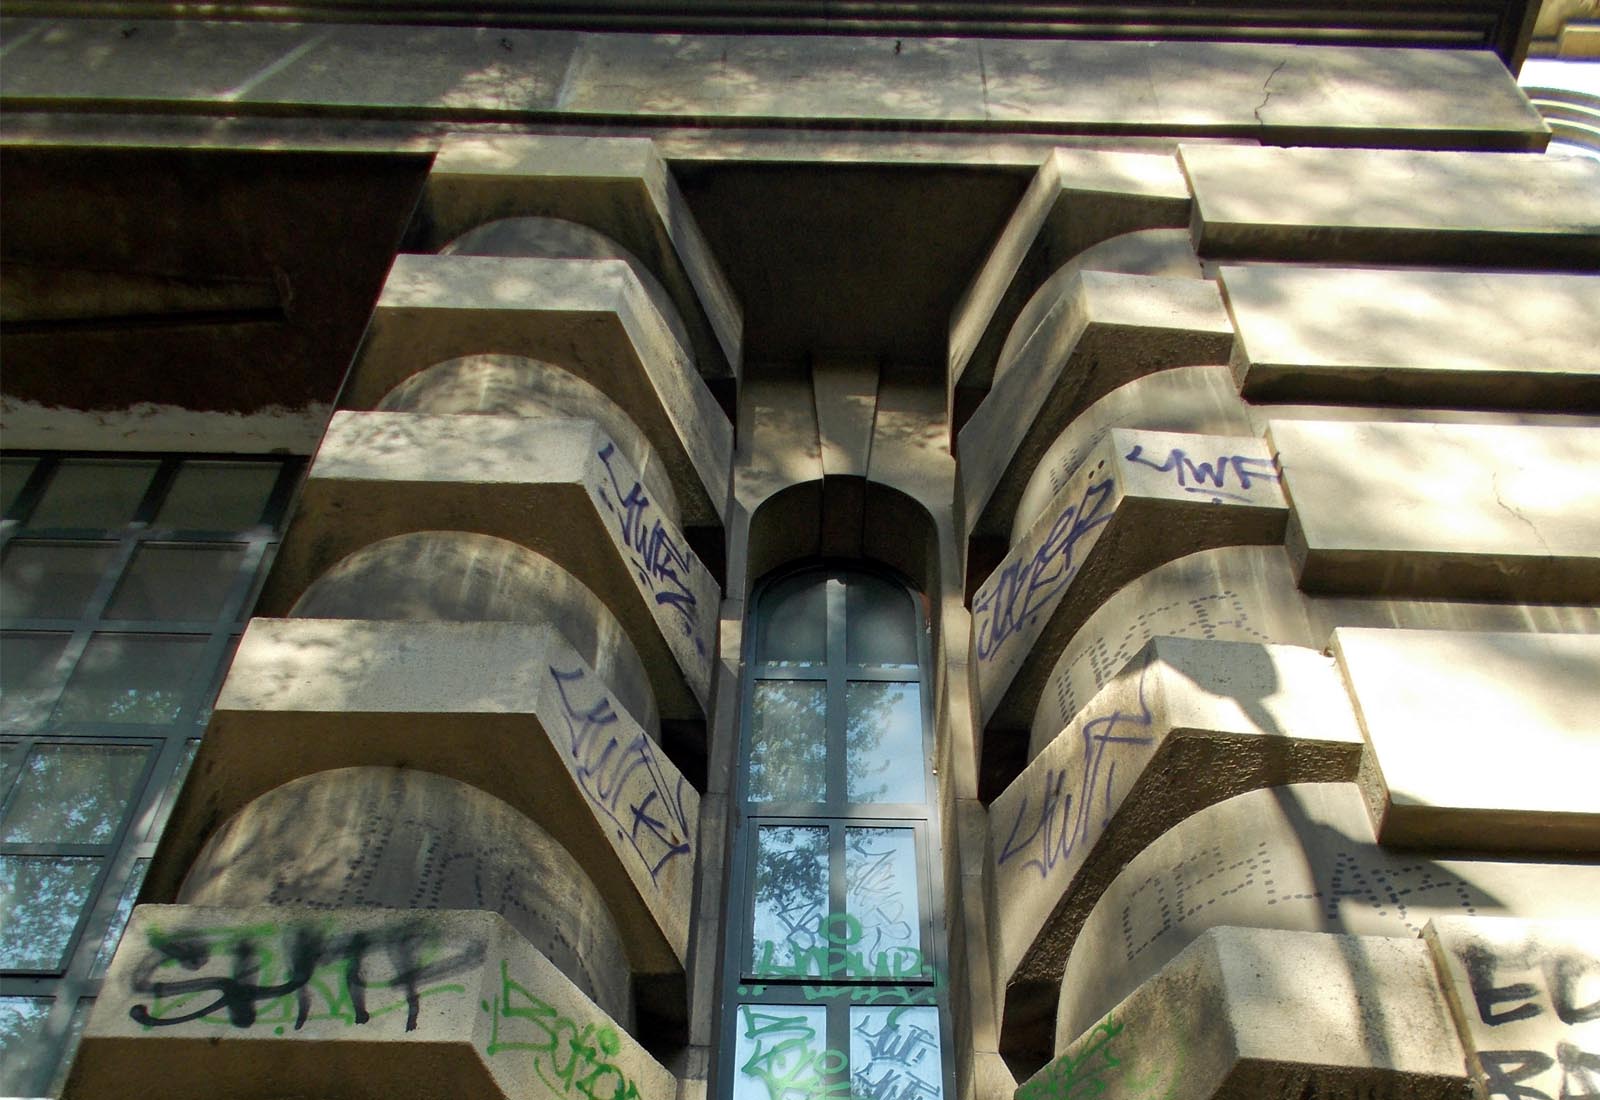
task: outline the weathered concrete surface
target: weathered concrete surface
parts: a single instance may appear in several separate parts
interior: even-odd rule
[[[1059,1046],[1084,1031],[1206,929],[1225,925],[1414,938],[1434,916],[1499,915],[1563,919],[1593,915],[1593,898],[1600,896],[1600,862],[1498,862],[1482,858],[1439,858],[1378,847],[1360,792],[1354,783],[1295,784],[1250,792],[1197,812],[1147,847],[1125,867],[1097,902],[1075,940],[1062,983],[1056,1031]]]
[[[258,608],[264,614],[279,613],[332,564],[374,541],[423,530],[471,531],[509,540],[540,552],[573,575],[611,608],[643,659],[663,718],[698,720],[708,700],[717,621],[718,586],[673,523],[650,501],[632,467],[593,421],[346,411],[334,417],[303,488],[298,516],[287,532]]]
[[[990,806],[989,893],[996,974],[1005,988],[1003,1025],[1006,1048],[1047,1049],[1067,951],[1088,908],[1129,859],[1190,813],[1250,789],[1296,782],[1349,781],[1357,777],[1363,740],[1333,660],[1306,648],[1157,637],[1087,705]]]
[[[1182,145],[1178,156],[1194,194],[1193,232],[1201,258],[1392,262],[1398,254],[1411,263],[1564,267],[1592,271],[1600,260],[1600,163],[1581,158],[1373,149],[1280,148]]]
[[[973,526],[1004,529],[1008,502],[1015,499],[1052,440],[1092,403],[1130,381],[1165,368],[1225,362],[1234,334],[1215,284],[1200,280],[1083,271],[1063,288],[1063,292],[959,432],[957,445],[964,512]]]
[[[670,296],[690,335],[689,345],[701,374],[712,379],[737,379],[742,365],[742,314],[738,302],[666,164],[648,138],[481,135],[452,137],[441,145],[428,180],[421,211],[427,241],[436,247],[480,224],[502,218],[534,215],[576,222],[599,231],[642,259]]]
[[[1023,729],[1033,717],[1051,665],[1086,618],[1112,593],[1157,564],[1212,546],[1279,542],[1287,512],[1272,457],[1262,441],[1252,437],[1222,437],[1113,429],[1068,481],[1034,527],[980,587],[972,602],[972,633],[979,712],[983,725],[1003,730]]]
[[[552,627],[505,623],[424,623],[256,618],[247,628],[215,708],[193,773],[173,813],[164,847],[149,874],[150,897],[169,897],[207,834],[252,800],[292,779],[335,768],[365,766],[420,768],[467,783],[499,798],[536,823],[578,859],[616,919],[635,971],[642,975],[680,975],[687,943],[699,796],[643,730],[612,701],[602,682]]]
[[[1265,265],[1221,266],[1219,278],[1238,336],[1231,359],[1243,394],[1253,401],[1328,401],[1423,404],[1590,411],[1600,408],[1600,275],[1349,269]]]
[[[499,915],[480,912],[393,913],[367,909],[239,908],[145,905],[135,912],[90,1020],[65,1094],[69,1097],[144,1100],[225,1095],[250,1100],[335,1094],[360,1100],[405,1096],[428,1100],[453,1100],[465,1096],[531,1100],[568,1100],[571,1080],[588,1081],[597,1094],[673,1100],[678,1083],[625,1029],[595,1005]]]
[[[1600,435],[1578,428],[1343,422],[1271,421],[1268,435],[1281,465],[1293,516],[1287,538],[1302,586],[1309,591],[1539,601],[1600,601]]]
[[[1600,764],[1600,636],[1577,634],[1522,634],[1338,628],[1331,645],[1346,678],[1368,745],[1362,781],[1382,842],[1393,846],[1565,852],[1600,851],[1600,804],[1594,787]]]
[[[1593,1094],[1600,1080],[1600,921],[1433,918],[1424,930],[1424,939],[1431,948],[1467,1052],[1474,1082],[1485,1095],[1576,1097]]]
[[[554,260],[406,254],[395,259],[340,403],[347,409],[371,409],[403,379],[438,362],[479,353],[516,355],[550,362],[591,383],[615,401],[644,434],[671,474],[687,526],[721,525],[725,507],[732,442],[732,426],[626,263],[619,260]]]
[[[190,869],[176,898],[178,904],[243,908],[260,905],[401,910],[484,910],[502,915],[594,1003],[627,1028],[633,1026],[632,977],[618,931],[604,901],[574,857],[531,820],[501,800],[458,780],[416,769],[354,767],[318,772],[277,787],[249,803],[212,835]]]
[[[1467,1087],[1463,1051],[1426,947],[1403,939],[1218,926],[1206,931],[1090,1028],[1057,1050],[1058,1056],[1016,1091],[1017,1100],[1043,1100],[1080,1095],[1117,1100],[1285,1100],[1313,1096],[1353,1096],[1415,1100],[1460,1100]]]

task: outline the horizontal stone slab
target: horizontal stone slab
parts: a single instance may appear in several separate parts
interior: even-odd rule
[[[1600,434],[1586,428],[1448,424],[1288,421],[1271,420],[1268,435],[1280,462],[1293,513],[1287,540],[1303,587],[1310,591],[1561,602],[1600,602]]]
[[[1402,263],[1565,267],[1592,271],[1600,260],[1600,164],[1584,158],[1352,148],[1285,148],[1183,145],[1178,156],[1194,194],[1193,233],[1202,258]]]
[[[71,1096],[163,1100],[172,1096],[213,1095],[247,1098],[323,1095],[332,1081],[360,1081],[361,1095],[494,1097],[506,1100],[565,1100],[568,1080],[586,1081],[598,1095],[673,1100],[679,1083],[624,1028],[595,1005],[498,914],[470,911],[194,907],[145,905],[136,908],[84,1033],[66,1091]]]
[[[1568,411],[1600,408],[1600,275],[1313,268],[1275,265],[1221,266],[1219,277],[1238,336],[1232,360],[1242,393],[1253,401],[1310,401],[1470,406]]]
[[[336,768],[366,765],[418,768],[454,778],[498,797],[542,827],[579,860],[605,899],[641,974],[680,973],[685,958],[698,825],[698,794],[644,730],[614,703],[610,691],[551,626],[507,623],[438,623],[256,618],[247,627],[213,712],[194,772],[173,813],[167,847],[149,873],[151,896],[167,896],[189,868],[208,833],[257,797],[292,779]]]
[[[719,587],[668,516],[652,503],[631,466],[597,425],[585,420],[342,411],[333,417],[304,485],[296,518],[286,534],[258,607],[263,614],[283,614],[313,581],[346,556],[381,539],[414,531],[445,530],[471,531],[506,539],[544,554],[586,585],[617,616],[643,660],[663,718],[697,720],[708,701],[718,619]]]
[[[1343,628],[1334,630],[1332,647],[1347,680],[1369,746],[1361,778],[1383,842],[1394,846],[1536,851],[1600,851],[1600,802],[1594,789],[1600,766],[1600,636],[1579,634],[1494,633]]]
[[[992,534],[1006,530],[1014,502],[1052,441],[1082,412],[1099,399],[1132,380],[1168,368],[1226,361],[1234,333],[1215,284],[1204,280],[1136,276],[1084,270],[1076,277],[959,432],[957,445],[963,506],[970,529]]]
[[[1131,857],[1190,813],[1250,789],[1296,782],[1355,780],[1362,754],[1362,737],[1334,662],[1309,648],[1157,637],[1083,709],[991,805],[989,847],[993,956],[1005,993],[1001,1030],[1007,1047],[1048,1047],[1052,1020],[1068,948],[1088,908]]]
[[[1462,1047],[1425,946],[1412,940],[1234,927],[1210,928],[1085,1032],[1056,1050],[1057,1056],[1016,1091],[1016,1100],[1054,1100],[1081,1094],[1115,1100],[1212,1100],[1217,1097],[1402,1096],[1416,1100],[1453,1100],[1465,1094],[1467,1083]],[[1384,1021],[1375,1037],[1373,1020]]]
[[[446,138],[436,155],[426,185],[421,213],[429,247],[436,249],[471,228],[496,219],[517,216],[554,217],[594,228],[635,254],[662,283],[688,330],[695,365],[706,379],[737,380],[742,364],[742,313],[736,297],[714,257],[668,167],[649,138],[484,135]]]
[[[480,352],[519,355],[549,362],[573,372],[612,398],[640,428],[671,475],[687,526],[720,526],[724,514],[733,443],[731,424],[626,261],[401,254],[396,256],[340,402],[347,409],[370,409],[403,379],[439,362]]]

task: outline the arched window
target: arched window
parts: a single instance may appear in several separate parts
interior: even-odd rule
[[[873,1097],[879,1100],[939,1100],[953,1091],[949,1069],[942,908],[936,853],[936,776],[933,769],[925,623],[919,599],[895,579],[863,568],[812,568],[767,581],[754,598],[745,668],[740,773],[735,789],[741,815],[732,873],[725,967],[723,1094],[737,1100],[804,1100],[821,1097]]]

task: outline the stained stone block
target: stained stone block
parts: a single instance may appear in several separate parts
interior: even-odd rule
[[[1016,1091],[1016,1100],[1045,1100],[1082,1095],[1115,1100],[1235,1100],[1324,1096],[1405,1097],[1414,1100],[1460,1100],[1467,1086],[1462,1049],[1426,948],[1412,940],[1232,927],[1210,928],[1096,1023],[1057,1051],[1058,1056]]]
[[[371,409],[403,379],[434,364],[462,356],[488,352],[544,360],[568,370],[603,391],[637,424],[671,475],[687,526],[720,526],[725,511],[733,428],[625,260],[561,260],[467,256],[399,255],[394,261],[340,403],[347,409]]]
[[[649,138],[479,135],[452,137],[441,144],[427,182],[422,211],[428,246],[436,248],[481,223],[516,215],[561,218],[597,229],[639,257],[664,285],[689,331],[692,357],[706,379],[737,380],[742,362],[742,314],[737,300],[692,215],[668,167]]]
[[[336,1093],[361,1100],[398,1096],[445,1100],[466,1096],[527,1100],[563,1100],[572,1080],[584,1080],[596,1095],[674,1100],[678,1082],[618,1023],[597,1007],[498,914],[464,911],[389,911],[365,909],[235,908],[149,905],[137,907],[88,1023],[67,1088],[71,1097],[146,1100],[223,1095],[251,1100]]]
[[[1349,700],[1332,660],[1307,648],[1160,637],[1153,639],[1030,764],[990,808],[991,915],[997,971],[1005,987],[1004,1025],[1008,1046],[1049,1046],[1049,1029],[1069,946],[1088,909],[1125,863],[1166,830],[1197,810],[1250,789],[1296,782],[1354,780],[1363,744]]]
[[[1197,812],[1170,830],[1132,859],[1095,904],[1072,946],[1063,979],[1056,1028],[1058,1047],[1082,1033],[1207,929],[1227,925],[1414,939],[1435,917],[1493,915],[1561,919],[1592,916],[1594,898],[1600,895],[1600,865],[1593,862],[1497,862],[1489,858],[1443,858],[1379,848],[1358,787],[1353,782],[1287,785],[1246,793]]]
[[[663,719],[699,719],[708,698],[717,626],[718,587],[674,524],[649,499],[630,464],[593,421],[345,411],[334,416],[305,483],[296,520],[287,532],[259,606],[263,614],[281,614],[317,577],[347,555],[381,539],[425,529],[470,531],[506,539],[538,551],[567,570],[605,602],[629,634],[652,678],[652,687]]]
[[[168,845],[150,871],[151,896],[169,896],[209,832],[254,799],[293,779],[332,769],[366,765],[417,768],[462,781],[499,798],[540,826],[580,861],[616,920],[636,971],[645,974],[680,973],[687,944],[699,796],[641,727],[615,705],[602,682],[552,627],[517,623],[419,623],[257,618],[247,627],[214,710],[200,754],[167,831]]]
[[[1272,458],[1261,439],[1112,430],[1056,496],[1053,504],[976,593],[972,606],[974,673],[982,722],[1000,729],[1020,729],[1032,719],[1049,670],[1075,631],[1106,597],[1154,565],[1210,546],[1279,542],[1286,511]]]
[[[1600,435],[1588,429],[1499,425],[1282,421],[1269,423],[1269,436],[1283,469],[1284,485],[1294,513],[1287,537],[1302,588],[1318,592],[1563,602],[1600,602],[1600,485],[1593,473],[1600,465]]]
[[[1600,164],[1584,158],[1388,149],[1182,145],[1178,156],[1195,197],[1192,229],[1201,258],[1481,265],[1560,267],[1591,271],[1600,261]]]
[[[1369,746],[1361,780],[1383,842],[1394,846],[1568,852],[1600,850],[1600,799],[1596,798],[1595,779],[1600,769],[1600,636],[1579,634],[1491,633],[1341,628],[1334,631],[1332,645],[1348,683]]]
[[[1224,266],[1218,275],[1238,334],[1232,361],[1242,392],[1253,401],[1361,402],[1569,410],[1600,408],[1600,275],[1353,269],[1267,265]]]
[[[1085,271],[1072,281],[1012,362],[995,378],[994,386],[958,434],[958,451],[963,505],[972,526],[1004,529],[1007,502],[1014,500],[1054,438],[1091,404],[1129,381],[1165,368],[1225,362],[1234,335],[1215,284],[1201,280],[1138,276]]]
[[[1472,1079],[1484,1096],[1581,1098],[1600,1089],[1600,920],[1526,920],[1447,917],[1430,920],[1423,937],[1431,949],[1467,1050]]]

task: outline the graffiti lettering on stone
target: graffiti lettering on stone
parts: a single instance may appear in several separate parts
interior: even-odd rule
[[[622,541],[629,554],[631,566],[642,584],[652,592],[656,604],[669,608],[677,614],[682,632],[693,644],[700,657],[706,658],[707,650],[699,629],[697,599],[687,583],[698,563],[689,549],[680,543],[645,492],[642,483],[636,480],[625,491],[612,464],[616,446],[609,441],[597,454],[607,470],[610,486],[608,493],[603,485],[599,494],[602,503],[616,519]]]
[[[419,922],[348,932],[310,923],[282,926],[267,924],[148,933],[145,953],[134,968],[129,984],[134,993],[150,996],[149,1002],[132,1005],[128,1015],[144,1027],[167,1027],[196,1021],[242,1029],[268,1025],[281,1035],[286,1027],[299,1030],[312,1021],[337,1021],[354,1026],[403,1012],[407,1031],[416,1030],[422,999],[446,993],[464,993],[465,987],[448,979],[479,964],[484,954],[481,944],[441,949],[429,928]]]
[[[582,666],[567,672],[550,665],[548,669],[561,700],[567,736],[558,738],[559,746],[570,756],[578,786],[611,823],[618,838],[628,843],[641,859],[654,882],[670,862],[691,852],[691,815],[686,805],[687,781],[664,764],[657,747],[642,730],[621,724],[609,697]],[[592,694],[594,702],[575,701],[580,692]]]
[[[1160,472],[1170,472],[1179,487],[1190,493],[1207,496],[1212,502],[1220,503],[1224,500],[1248,502],[1247,494],[1256,481],[1278,481],[1281,475],[1273,460],[1251,456],[1219,454],[1214,462],[1193,460],[1181,448],[1172,448],[1165,459],[1158,463],[1143,455],[1141,444],[1135,444],[1125,457],[1126,461],[1137,463]],[[1230,469],[1233,475],[1232,482],[1239,492],[1227,491]]]
[[[480,1002],[480,1008],[491,1016],[491,1033],[484,1050],[491,1057],[511,1052],[531,1055],[531,1068],[551,1094],[563,1097],[573,1095],[591,1100],[637,1100],[640,1094],[636,1084],[616,1062],[622,1047],[621,1035],[609,1022],[600,1024],[575,1020],[510,978],[507,961],[500,961],[500,989],[491,1000]]]
[[[1129,1036],[1123,1037],[1124,1025],[1113,1012],[1072,1043],[1067,1052],[1048,1065],[1016,1091],[1016,1100],[1080,1100],[1104,1096],[1114,1100],[1166,1100],[1176,1092],[1176,1085],[1181,1079],[1187,1052],[1181,1035],[1167,1028],[1162,1047],[1162,1064],[1150,1066],[1147,1073],[1130,1054]]]

